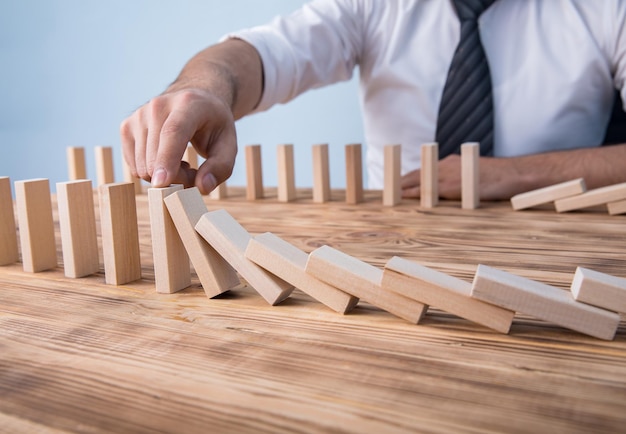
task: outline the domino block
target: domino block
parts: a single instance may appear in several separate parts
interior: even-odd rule
[[[571,291],[574,298],[578,301],[612,311],[626,314],[626,279],[613,276],[584,268],[578,266],[571,287]]]
[[[393,257],[387,263],[383,274],[382,287],[424,304],[432,306],[505,334],[509,332],[515,312],[475,299],[471,297],[471,283],[398,257]]]
[[[246,249],[246,257],[255,263],[309,295],[339,313],[347,313],[358,303],[359,299],[313,277],[305,271],[308,255],[293,245],[271,233],[265,233],[252,238],[249,242]]]
[[[161,293],[174,293],[191,285],[191,277],[189,257],[168,210],[165,205],[164,199],[171,194],[184,188],[181,184],[163,188],[148,188],[148,195],[152,242],[156,292]]]
[[[421,145],[421,168],[420,175],[421,179],[420,190],[420,203],[423,208],[432,208],[438,206],[438,199],[439,195],[438,190],[438,143],[429,143]]]
[[[99,259],[96,224],[93,195],[93,188],[91,180],[76,180],[78,181],[62,182],[56,184],[60,231],[61,235],[64,270],[65,276],[71,278],[83,277],[99,272]]]
[[[240,281],[234,269],[195,231],[195,227],[201,216],[208,211],[201,194],[197,187],[187,189],[175,192],[165,197],[164,201],[203,288],[207,296],[211,298],[223,293],[239,285]]]
[[[351,204],[357,204],[363,202],[364,195],[363,186],[362,161],[362,149],[361,144],[352,144],[345,147],[346,171],[346,203]]]
[[[530,315],[539,319],[559,325],[588,335],[607,340],[612,340],[614,336],[620,321],[619,314],[578,302],[573,298],[570,292],[486,266],[479,265],[474,278],[471,296],[481,300],[508,309]]]
[[[462,195],[462,209],[475,209],[479,207],[480,203],[479,178],[480,174],[479,169],[480,150],[479,143],[473,142],[461,144]]]
[[[97,182],[98,187],[105,184],[115,183],[113,159],[113,151],[111,147],[105,147],[99,146],[95,147]]]
[[[613,215],[626,214],[626,200],[620,200],[622,201],[612,202],[608,204],[608,211],[610,215]]]
[[[141,279],[141,270],[137,214],[135,196],[135,186],[131,183],[113,183],[99,186],[99,194],[102,242],[105,276],[105,283],[113,285],[121,285]]]
[[[278,164],[278,200],[281,202],[290,202],[296,199],[295,173],[294,162],[294,152],[293,145],[289,144],[290,145],[279,145],[277,154]]]
[[[330,176],[329,163],[329,151],[327,143],[312,146],[313,160],[313,202],[318,203],[324,203],[331,200]]]
[[[513,210],[521,210],[548,203],[553,202],[557,200],[582,194],[586,191],[586,186],[584,179],[580,178],[550,186],[527,192],[516,195],[511,198],[511,202]]]
[[[383,206],[395,206],[401,202],[401,145],[389,145],[384,147],[384,177],[383,200]]]
[[[0,177],[0,203],[3,206],[0,206],[0,266],[11,264],[17,262],[19,258],[15,217],[11,190],[10,177]]]
[[[579,195],[555,201],[555,207],[557,212],[564,212],[582,209],[595,206],[602,205],[623,200],[626,200],[626,183],[617,184],[592,190],[591,190]]]
[[[22,257],[24,271],[34,273],[56,268],[57,264],[56,247],[49,183],[48,179],[32,179],[28,180],[15,182],[15,190]]]
[[[196,150],[192,145],[188,145],[183,155],[182,160],[187,162],[192,169],[198,169],[199,166],[198,161],[198,154]]]
[[[68,166],[68,179],[73,181],[74,180],[78,180],[87,179],[86,166],[85,147],[67,147],[66,151]]]
[[[135,194],[139,194],[143,193],[143,190],[140,178],[134,176],[131,171],[130,167],[124,159],[122,162],[124,183],[125,182],[134,184]]]
[[[383,271],[376,267],[366,263],[328,246],[323,246],[310,253],[305,270],[317,278],[371,304],[412,323],[418,323],[423,316],[427,308],[424,304],[411,299],[392,291],[387,290],[381,287]]]
[[[256,200],[264,197],[261,148],[261,145],[249,145],[245,147],[247,187],[246,188],[246,198],[249,200]]]
[[[214,200],[222,200],[227,198],[228,196],[227,186],[226,182],[224,182],[220,184],[209,194],[209,198],[213,199]]]
[[[248,244],[252,237],[227,211],[222,210],[205,213],[199,220],[195,227],[196,231],[239,272],[239,274],[271,305],[276,305],[289,296],[294,289],[292,285],[266,271],[253,262],[246,258],[245,253]]]

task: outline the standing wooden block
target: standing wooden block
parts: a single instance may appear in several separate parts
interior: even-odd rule
[[[10,177],[0,177],[0,266],[14,263],[18,261],[19,257],[17,242],[17,236],[14,211],[11,190]]]
[[[271,305],[276,305],[289,296],[294,289],[292,285],[273,275],[246,258],[245,253],[248,244],[252,237],[226,210],[219,210],[204,214],[196,225],[196,231],[219,252],[260,295]]]
[[[626,314],[626,279],[617,277],[580,267],[578,267],[571,285],[571,292],[576,300],[588,304],[609,310],[615,312]]]
[[[100,146],[95,148],[96,163],[97,175],[97,179],[98,187],[105,184],[115,183],[113,159],[113,151],[111,147],[104,147]]]
[[[211,298],[223,293],[240,284],[239,279],[234,269],[195,231],[195,227],[201,216],[208,211],[201,194],[197,188],[195,187],[175,192],[165,197],[164,201],[197,275],[207,296]]]
[[[99,193],[101,230],[105,277],[105,283],[113,285],[121,285],[141,279],[141,270],[137,215],[135,195],[135,186],[131,183],[114,183],[100,186]]]
[[[318,203],[324,203],[331,200],[330,176],[329,163],[329,153],[328,144],[321,144],[312,146],[313,160],[313,202]]]
[[[293,245],[270,233],[264,233],[250,240],[246,249],[246,257],[260,266],[304,292],[339,313],[347,313],[358,303],[358,299],[312,276],[305,271],[308,255]]]
[[[382,286],[419,302],[436,307],[445,311],[505,334],[509,332],[515,312],[471,298],[471,283],[398,257],[393,257],[387,263],[383,275]]]
[[[469,143],[465,143],[461,145],[462,187],[462,209],[477,209],[480,205],[479,178],[480,173],[479,168],[480,150],[479,143],[473,142]]]
[[[216,200],[222,200],[227,198],[228,196],[227,186],[226,182],[224,182],[220,184],[209,194],[209,198]]]
[[[279,145],[277,149],[278,169],[278,200],[281,202],[290,202],[296,199],[295,173],[294,160],[294,152],[293,145],[290,144],[286,145]]]
[[[57,264],[56,245],[49,183],[48,179],[34,179],[15,182],[15,190],[22,256],[23,268],[25,272],[39,272],[55,268]]]
[[[135,193],[138,194],[142,194],[143,190],[141,180],[140,178],[134,176],[131,171],[130,167],[127,162],[123,158],[122,162],[124,182],[131,183],[134,185]]]
[[[486,266],[479,265],[473,281],[472,292],[472,297],[515,311],[533,316],[539,319],[553,323],[588,335],[607,340],[613,339],[621,317],[615,313],[575,301],[570,292]]]
[[[369,264],[352,257],[329,246],[323,246],[310,253],[306,266],[306,272],[321,280],[369,303],[408,321],[412,323],[418,323],[428,308],[421,303],[394,292],[383,289],[381,285],[383,274],[382,270]]]
[[[182,160],[187,162],[192,169],[198,169],[199,166],[198,161],[198,154],[196,150],[193,146],[194,145],[189,144],[186,149],[183,155]]]
[[[610,215],[613,215],[626,214],[626,200],[620,200],[622,201],[612,202],[608,204],[608,211]]]
[[[346,145],[345,149],[346,171],[346,203],[351,204],[358,204],[363,202],[364,193],[363,188],[362,157],[362,149],[361,144],[352,144],[350,145]]]
[[[85,147],[67,147],[66,151],[67,155],[68,171],[68,179],[73,181],[74,180],[78,180],[87,179],[86,166]]]
[[[511,202],[513,210],[521,210],[548,203],[561,199],[582,194],[586,191],[586,186],[583,178],[580,178],[527,192],[516,195],[511,198]]]
[[[437,207],[439,194],[438,191],[438,143],[428,143],[421,146],[421,169],[420,174],[421,178],[420,191],[420,203],[422,207],[427,208]]]
[[[395,206],[401,202],[401,145],[387,145],[384,149],[384,177],[383,200],[383,206]]]
[[[184,188],[181,184],[163,188],[148,188],[148,195],[152,242],[156,292],[161,293],[174,293],[188,287],[191,283],[191,277],[189,257],[168,210],[165,205],[164,199],[171,194]]]
[[[75,181],[56,183],[60,228],[65,276],[71,278],[84,277],[98,272],[100,267],[98,249],[95,213],[93,194],[93,188],[91,180],[79,180]]]
[[[617,201],[626,200],[626,183],[617,184],[592,190],[591,190],[579,195],[562,199],[555,201],[555,207],[557,212],[564,212],[582,209],[595,206],[602,205]]]
[[[259,145],[249,145],[245,147],[247,187],[246,188],[246,198],[249,200],[256,200],[264,197],[261,146]]]

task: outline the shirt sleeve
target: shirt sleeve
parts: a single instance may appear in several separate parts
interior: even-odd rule
[[[222,39],[239,38],[253,45],[259,53],[263,63],[264,73],[264,89],[262,98],[254,112],[263,111],[278,103],[285,103],[293,99],[307,90],[350,79],[361,55],[363,40],[363,0],[317,0],[305,5],[290,15],[275,18],[271,23],[227,35]]]

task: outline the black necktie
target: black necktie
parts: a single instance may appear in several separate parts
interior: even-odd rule
[[[441,101],[437,123],[436,140],[439,144],[439,158],[459,152],[461,144],[467,142],[480,142],[480,155],[491,155],[493,150],[493,108],[492,87],[489,67],[480,38],[478,23],[478,18],[495,0],[453,0],[461,25],[460,40],[453,57],[449,70]]]

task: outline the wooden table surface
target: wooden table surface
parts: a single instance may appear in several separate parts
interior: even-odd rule
[[[602,341],[518,314],[509,335],[502,335],[432,308],[419,325],[413,325],[364,303],[345,316],[336,313],[298,291],[279,306],[269,306],[255,291],[244,286],[215,299],[207,299],[195,278],[192,287],[172,295],[155,294],[146,195],[137,196],[144,279],[119,287],[105,285],[103,272],[87,278],[65,279],[61,265],[56,270],[35,274],[24,273],[20,263],[0,268],[0,432],[201,432],[361,432],[624,432],[626,425],[626,327],[623,321],[614,341]],[[380,267],[395,254],[470,281],[479,262],[567,289],[578,265],[626,278],[626,218],[593,211],[557,215],[553,210],[511,211],[509,203],[490,203],[477,210],[461,210],[458,202],[446,202],[429,211],[410,200],[394,208],[381,207],[379,192],[368,192],[366,203],[354,206],[342,203],[342,192],[334,192],[336,200],[326,205],[312,204],[309,191],[301,191],[297,203],[279,204],[273,194],[257,202],[246,202],[242,189],[231,189],[232,198],[221,201],[205,200],[210,209],[226,208],[252,234],[271,231],[307,251],[326,244]]]

